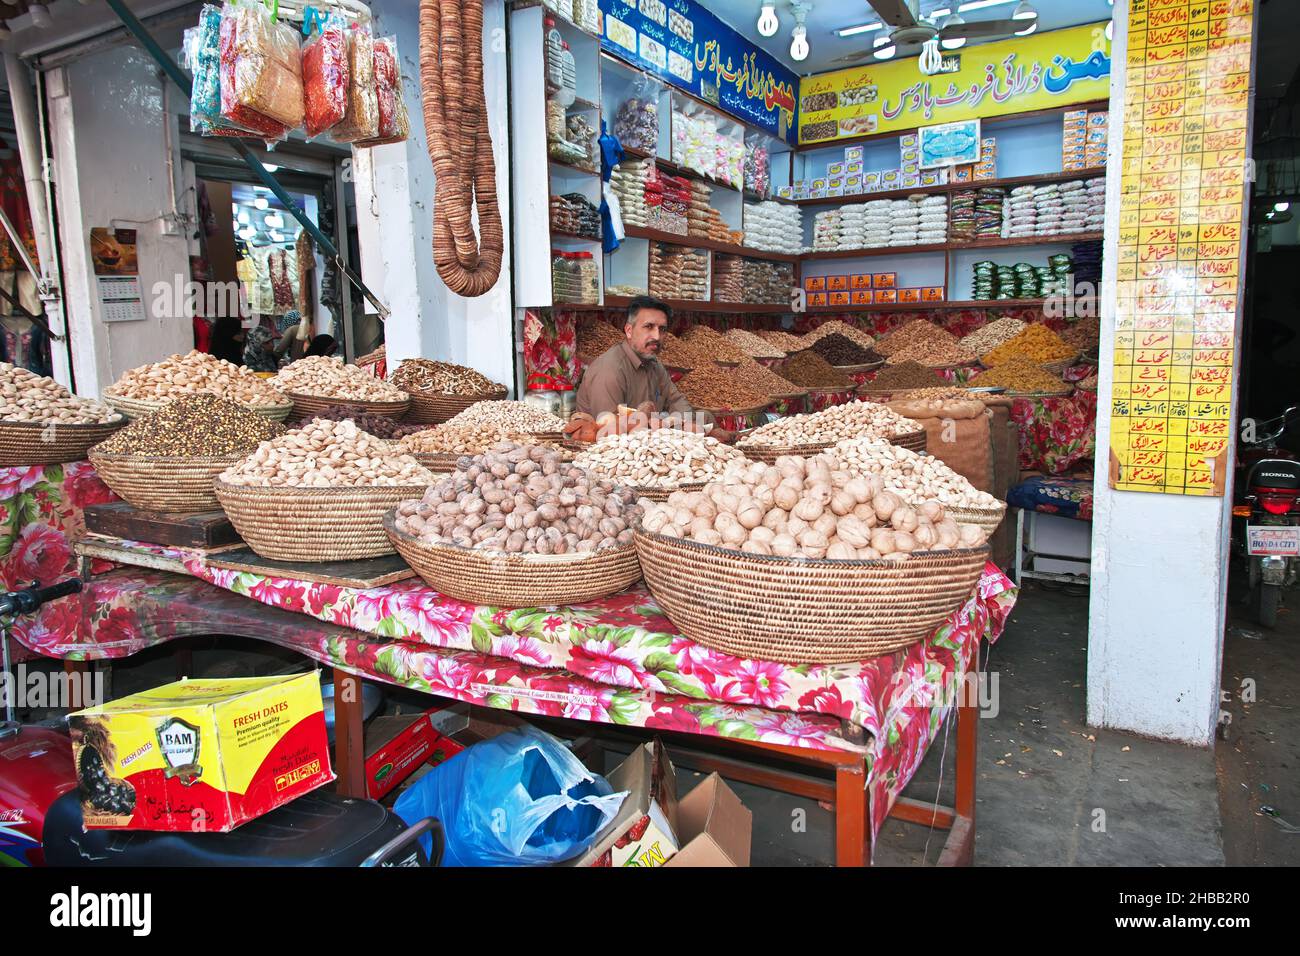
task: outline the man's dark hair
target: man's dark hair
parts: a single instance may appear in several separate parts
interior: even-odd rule
[[[633,323],[638,313],[645,308],[663,312],[668,320],[672,320],[672,308],[665,302],[648,295],[637,295],[629,303],[625,325]]]

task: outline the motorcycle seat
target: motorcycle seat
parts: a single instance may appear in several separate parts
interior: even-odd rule
[[[1247,480],[1247,488],[1273,488],[1289,490],[1300,489],[1300,461],[1270,458],[1258,461],[1251,467]]]
[[[52,803],[44,823],[44,855],[48,866],[166,866],[170,867],[283,866],[358,866],[366,857],[407,829],[401,819],[377,802],[344,798],[328,792],[314,791],[226,833],[166,832],[104,829],[82,830],[82,810],[78,791],[74,789]],[[424,863],[422,852],[417,862]],[[410,848],[418,853],[418,844]]]

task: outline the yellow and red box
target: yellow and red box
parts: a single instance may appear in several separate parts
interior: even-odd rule
[[[85,828],[199,832],[227,832],[333,780],[319,674],[315,670],[299,675],[178,681],[77,712],[68,717]]]
[[[921,300],[921,290],[918,288],[912,288],[908,287],[898,289],[898,303],[919,303]]]
[[[464,750],[465,746],[446,735],[468,725],[467,709],[461,715],[460,710],[465,705],[443,705],[432,708],[417,716],[407,715],[375,718],[367,725],[365,771],[367,794],[373,800],[382,799],[425,763],[436,766]]]
[[[836,291],[829,293],[829,304],[832,306],[847,306],[851,304],[851,294],[847,291]]]
[[[973,181],[974,175],[974,169],[973,165],[961,165],[953,167],[953,171],[952,182],[968,182]]]
[[[849,291],[849,278],[847,274],[840,274],[838,275],[830,275],[826,277],[827,281],[826,287],[828,291]]]
[[[851,305],[870,305],[873,301],[873,292],[869,290],[856,290],[851,292]]]
[[[895,288],[897,283],[897,272],[872,273],[872,287],[875,289],[884,289]]]
[[[921,301],[927,302],[934,301],[943,301],[945,298],[945,292],[944,287],[922,287],[920,291],[921,293]]]
[[[872,286],[872,274],[850,274],[850,290],[870,289]]]
[[[824,306],[828,305],[828,293],[824,292],[815,292],[807,295],[807,306],[812,307]]]
[[[890,304],[898,302],[898,290],[894,288],[884,288],[874,290],[873,295],[874,303],[879,304]]]
[[[804,283],[805,290],[810,292],[819,291],[824,291],[826,288],[826,276],[811,276],[805,278]]]

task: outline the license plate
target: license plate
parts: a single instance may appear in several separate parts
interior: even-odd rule
[[[1255,555],[1300,556],[1300,526],[1248,526],[1248,554]]]

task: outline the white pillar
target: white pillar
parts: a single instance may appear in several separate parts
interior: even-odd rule
[[[1126,82],[1128,4],[1123,0],[1115,5],[1115,40],[1112,54],[1111,111],[1102,324],[1088,651],[1087,718],[1090,724],[1203,746],[1212,744],[1219,711],[1219,686],[1225,616],[1231,497],[1199,497],[1113,490],[1107,484],[1115,330],[1116,294],[1115,281],[1119,238],[1120,172],[1124,133],[1121,111]],[[1229,442],[1227,468],[1230,476],[1235,450]],[[1241,342],[1241,314],[1237,314],[1236,341]],[[1235,395],[1231,419],[1238,420]]]
[[[468,299],[452,293],[437,274],[432,257],[432,220],[435,177],[427,151],[419,82],[418,5],[414,0],[371,0],[378,35],[397,35],[403,71],[403,90],[410,119],[410,138],[404,143],[354,151],[353,171],[361,248],[361,273],[365,282],[393,312],[384,329],[390,370],[403,358],[426,357],[468,365],[509,386],[514,380],[515,355],[512,335],[507,76],[504,0],[486,0],[484,7],[484,82],[502,218],[506,232],[506,254],[498,283],[484,296]]]

